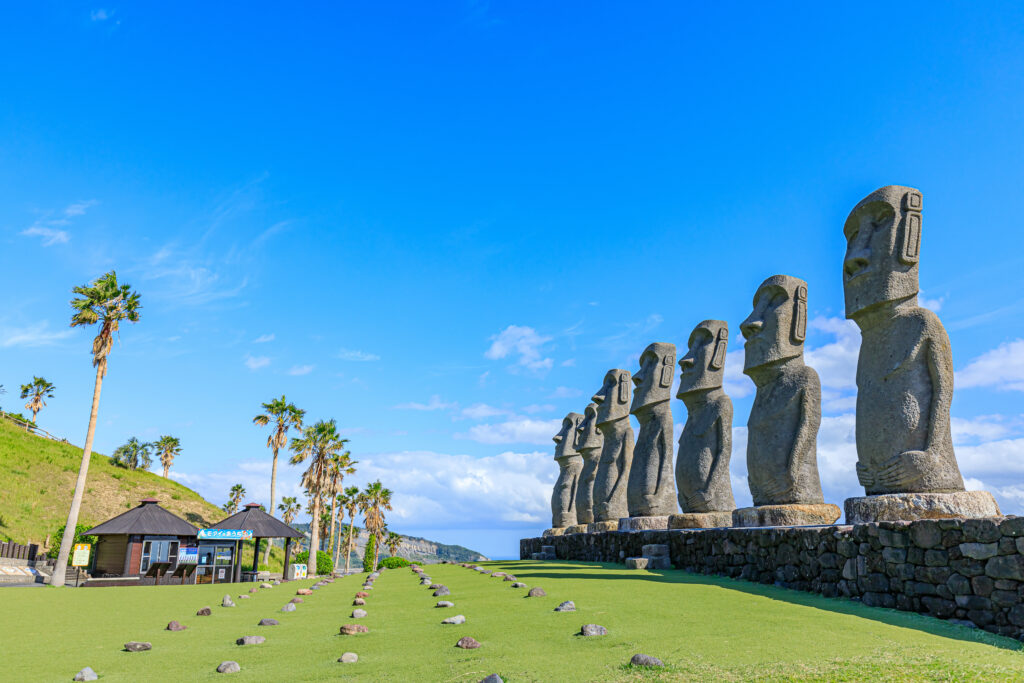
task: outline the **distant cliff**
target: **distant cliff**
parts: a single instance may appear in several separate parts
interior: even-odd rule
[[[443,544],[417,537],[411,537],[402,535],[402,544],[398,551],[398,556],[418,562],[429,563],[435,563],[445,560],[457,562],[471,562],[484,561],[488,558],[477,552],[462,546]],[[351,561],[353,565],[361,563],[369,536],[365,530],[361,530],[355,541]],[[293,524],[295,528],[306,534],[308,543],[309,524]],[[390,554],[385,547],[380,556],[385,557]],[[322,548],[326,549],[328,539],[324,539]],[[344,537],[340,540],[344,544]]]

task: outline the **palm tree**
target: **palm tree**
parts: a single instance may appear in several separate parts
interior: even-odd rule
[[[389,531],[384,542],[388,549],[392,557],[397,556],[397,552],[402,544],[402,536],[394,532]]]
[[[283,497],[281,503],[278,507],[282,514],[282,518],[285,524],[290,525],[295,515],[300,511],[301,507],[296,498],[294,497]]]
[[[328,462],[328,482],[324,493],[330,496],[330,531],[328,552],[335,558],[335,526],[337,518],[338,496],[342,490],[342,483],[345,475],[354,474],[356,462],[352,461],[350,452],[346,450],[345,452],[334,454]]]
[[[38,412],[46,405],[45,398],[52,398],[55,386],[43,378],[34,376],[32,382],[21,386],[21,392],[20,397],[23,399],[29,398],[29,402],[25,406],[26,409],[31,411],[33,416],[32,422],[35,423]]]
[[[335,420],[321,421],[302,430],[302,436],[293,438],[289,447],[294,453],[289,462],[294,465],[302,463],[309,459],[309,465],[303,475],[302,484],[309,493],[311,500],[311,519],[310,564],[316,568],[316,553],[319,549],[319,526],[322,490],[327,482],[327,463],[333,455],[343,450],[345,444],[349,440],[340,438]]]
[[[112,457],[112,463],[130,470],[141,469],[148,470],[152,462],[150,451],[153,445],[149,443],[141,442],[135,437],[131,437],[126,443],[116,449]]]
[[[253,423],[259,426],[265,426],[273,422],[273,429],[267,440],[267,447],[272,449],[272,468],[269,511],[273,514],[276,491],[276,475],[279,450],[288,444],[287,433],[290,428],[301,430],[305,411],[298,408],[292,403],[287,402],[283,394],[279,399],[275,399],[261,405],[265,412],[253,417]],[[264,557],[264,563],[269,564],[270,542],[268,542]]]
[[[354,520],[356,513],[364,511],[364,498],[358,487],[353,486],[345,489],[343,493],[338,497],[339,502],[348,514],[350,522],[347,526],[346,559],[345,568],[347,574],[350,567],[350,560],[354,538],[353,533],[357,531],[354,525]]]
[[[237,512],[239,505],[246,495],[246,491],[242,484],[234,484],[229,491],[229,501],[222,507],[229,515]]]
[[[170,436],[161,436],[153,445],[157,450],[163,469],[163,477],[167,478],[171,466],[175,458],[181,452],[180,441],[178,438]]]
[[[77,297],[70,302],[74,311],[70,323],[72,327],[90,325],[100,323],[101,327],[92,344],[93,366],[97,369],[91,410],[81,463],[55,567],[50,585],[63,586],[66,570],[84,493],[98,413],[98,407],[103,379],[106,373],[108,357],[112,349],[114,338],[122,321],[137,322],[140,317],[139,311],[141,307],[139,295],[131,290],[130,285],[118,285],[115,271],[111,271],[90,284],[76,287],[72,290]]]
[[[384,510],[393,510],[390,504],[392,493],[389,489],[384,488],[379,480],[368,485],[364,492],[366,506],[364,515],[365,525],[368,531],[376,537],[377,547],[381,545],[385,524]],[[373,572],[377,570],[377,557],[374,557]]]

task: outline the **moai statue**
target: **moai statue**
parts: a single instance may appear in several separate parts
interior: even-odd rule
[[[918,306],[918,278],[922,220],[922,193],[912,187],[888,186],[875,191],[858,203],[847,218],[844,228],[847,244],[843,273],[847,317],[856,323],[863,334],[857,369],[856,441],[858,454],[857,475],[868,496],[846,500],[846,523],[945,517],[981,517],[1001,514],[992,495],[983,491],[965,492],[950,434],[950,410],[954,376],[950,341],[936,313]]]
[[[597,403],[589,403],[585,410],[584,417],[577,430],[579,436],[578,449],[582,456],[584,464],[580,476],[580,481],[577,491],[576,505],[577,525],[591,524],[595,521],[593,512],[594,502],[593,492],[603,443],[603,435],[597,428]]]
[[[758,289],[753,302],[754,310],[740,326],[745,342],[745,372],[758,387],[748,421],[747,465],[749,485],[755,507],[737,509],[733,514],[733,526],[778,526],[830,524],[838,519],[840,512],[837,506],[824,503],[816,459],[816,440],[820,422],[820,381],[816,372],[804,363],[803,352],[807,323],[807,284],[799,279],[777,274],[765,280]]]
[[[629,410],[631,395],[631,380],[629,371],[618,369],[608,370],[600,391],[592,397],[592,401],[598,405],[596,419],[597,428],[602,433],[603,443],[593,492],[594,504],[593,509],[595,522],[590,527],[590,531],[613,531],[618,529],[620,519],[628,516],[627,499],[627,487],[634,449],[634,439],[632,427],[629,420]]]
[[[620,530],[668,529],[668,515],[676,512],[676,494],[673,469],[673,419],[671,409],[671,387],[675,371],[676,348],[672,343],[651,343],[640,356],[640,370],[631,377],[635,387],[630,412],[641,423],[630,469],[627,490],[628,521],[620,521]]]
[[[684,514],[670,516],[670,528],[707,528],[731,526],[735,502],[732,490],[729,469],[731,455],[733,406],[731,401],[722,388],[729,336],[727,323],[719,320],[707,320],[698,324],[689,337],[688,352],[680,361],[681,374],[677,396],[687,406],[687,419],[680,437],[676,461],[676,482],[678,489],[678,502]]]
[[[546,536],[563,535],[567,528],[577,524],[575,503],[580,474],[583,467],[583,460],[577,448],[578,440],[577,429],[584,416],[571,411],[563,420],[561,430],[552,438],[556,445],[554,456],[560,467],[560,472],[554,487],[551,501],[552,513],[552,529],[544,532]]]

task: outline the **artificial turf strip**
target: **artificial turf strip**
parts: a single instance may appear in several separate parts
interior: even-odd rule
[[[231,609],[218,606],[225,591],[235,597],[253,584],[85,589],[0,588],[0,679],[68,681],[81,667],[92,666],[104,681],[172,680],[187,681],[221,677],[214,669],[224,660],[237,660],[243,669],[229,680],[400,680],[473,682],[496,672],[506,681],[764,680],[1024,680],[1024,658],[1018,642],[930,618],[737,581],[673,571],[630,571],[614,565],[544,562],[488,562],[486,568],[514,573],[524,584],[544,587],[547,597],[525,598],[527,589],[511,589],[511,583],[453,565],[425,565],[434,582],[449,585],[455,608],[435,609],[438,598],[408,569],[384,571],[366,600],[367,618],[348,619],[363,576],[346,577],[313,593],[292,614],[278,611],[308,580],[261,590]],[[639,671],[624,665],[637,651],[653,655],[667,663],[663,671]],[[607,626],[608,636],[584,638],[574,635],[585,622]],[[370,627],[367,635],[339,636],[338,626],[353,621]],[[127,654],[120,649],[129,640],[151,641],[153,651]],[[266,635],[266,644],[239,647],[233,641],[243,635]],[[453,646],[465,634],[483,643],[479,650],[462,650]],[[563,600],[575,600],[577,612],[555,613],[552,609]],[[468,617],[465,625],[441,626],[441,619],[458,614]],[[359,654],[358,664],[342,664],[335,661],[347,650]],[[179,634],[162,630],[174,618],[189,627]],[[280,620],[279,626],[256,627],[264,616]],[[214,616],[196,617],[195,610],[210,604]]]

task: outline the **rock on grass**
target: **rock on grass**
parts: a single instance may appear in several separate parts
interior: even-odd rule
[[[456,647],[463,649],[475,649],[480,648],[481,644],[473,638],[469,636],[464,636],[456,643]]]
[[[124,644],[124,650],[131,652],[135,652],[148,651],[152,649],[152,646],[150,642],[131,641]]]
[[[520,582],[514,582],[511,587],[514,588],[518,589],[522,588],[526,588],[528,586],[524,583]]]
[[[630,665],[641,667],[664,667],[662,660],[652,656],[638,653],[633,656],[630,661]]]
[[[527,597],[543,597],[547,595],[543,589],[539,587],[534,587],[528,592]]]
[[[264,618],[259,621],[258,626],[270,626],[279,625],[279,623],[276,619],[268,618]]]
[[[210,616],[212,613],[211,607],[207,606],[198,610],[196,613],[197,616]]]
[[[482,679],[481,679],[479,683],[504,683],[502,678],[496,674],[492,674]]]
[[[560,612],[572,612],[576,611],[576,607],[573,601],[564,601],[557,606],[553,611]]]
[[[222,600],[222,607],[234,607],[236,606],[229,595],[225,595]]]
[[[367,611],[362,609],[355,609],[351,614],[351,618],[358,619],[365,618],[367,615]]]
[[[340,635],[353,635],[363,633],[368,633],[369,629],[365,625],[359,624],[345,624],[340,627]]]
[[[449,601],[442,601],[437,602],[435,606],[437,608],[443,608],[454,607],[454,603]]]
[[[240,672],[240,667],[238,663],[234,661],[223,661],[217,668],[217,673],[236,673]]]
[[[351,652],[345,652],[337,661],[341,663],[356,663],[358,660],[358,654]]]
[[[366,601],[362,598],[355,598],[353,601],[353,606],[362,606],[366,605]]]
[[[98,680],[98,676],[94,670],[90,667],[84,667],[74,676],[73,681],[94,681]]]
[[[447,587],[442,585],[438,589],[433,592],[433,597],[438,597],[450,595],[450,591]]]
[[[187,627],[183,625],[179,622],[175,620],[171,620],[167,625],[165,630],[176,632],[185,630]]]
[[[581,627],[580,635],[585,636],[600,636],[607,635],[608,632],[606,628],[600,625],[594,624],[586,624]]]
[[[250,635],[241,637],[236,640],[236,645],[250,645],[261,644],[265,642],[266,638],[263,636],[254,636]]]
[[[292,612],[296,611],[296,605],[290,602],[282,607],[280,611],[285,612]]]
[[[458,625],[463,624],[467,621],[464,615],[456,615],[445,619],[440,623],[448,625]]]

